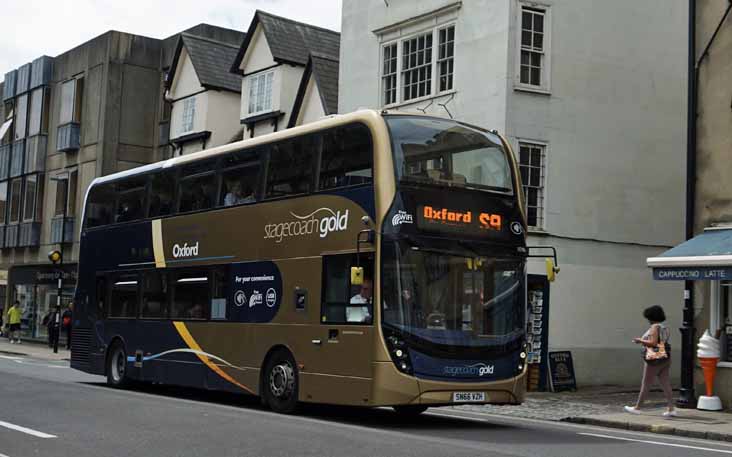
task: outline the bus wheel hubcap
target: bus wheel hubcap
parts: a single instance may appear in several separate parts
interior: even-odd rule
[[[271,392],[276,398],[286,398],[290,396],[294,389],[294,373],[292,368],[289,363],[283,362],[281,364],[274,366],[270,373],[269,380],[269,384]]]

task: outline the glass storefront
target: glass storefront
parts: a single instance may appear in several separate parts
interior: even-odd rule
[[[10,303],[18,299],[22,311],[21,322],[21,337],[27,339],[38,339],[45,340],[48,336],[47,327],[43,323],[43,319],[56,305],[58,290],[57,279],[59,271],[50,266],[43,266],[27,267],[11,268],[9,276],[9,286],[11,290]],[[77,278],[76,265],[63,265],[62,311],[71,302]]]

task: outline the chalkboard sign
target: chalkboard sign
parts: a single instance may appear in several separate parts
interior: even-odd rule
[[[549,362],[549,378],[552,392],[558,392],[566,390],[575,390],[577,389],[572,357],[571,352],[567,351],[562,351],[558,352],[549,352],[548,356]]]

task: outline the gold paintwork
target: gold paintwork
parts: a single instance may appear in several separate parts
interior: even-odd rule
[[[151,222],[152,231],[152,235],[153,249],[156,268],[165,268],[166,266],[163,243],[162,227],[162,223],[161,219],[156,219]]]

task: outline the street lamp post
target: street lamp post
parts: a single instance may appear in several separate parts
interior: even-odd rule
[[[55,320],[54,322],[53,349],[54,353],[58,353],[58,349],[61,327],[61,300],[63,288],[63,252],[65,240],[65,229],[67,213],[68,199],[68,174],[49,178],[53,181],[60,182],[64,182],[65,187],[63,208],[61,226],[61,233],[59,251],[52,251],[49,255],[49,259],[55,264],[59,264],[57,278],[58,289],[57,294]]]

